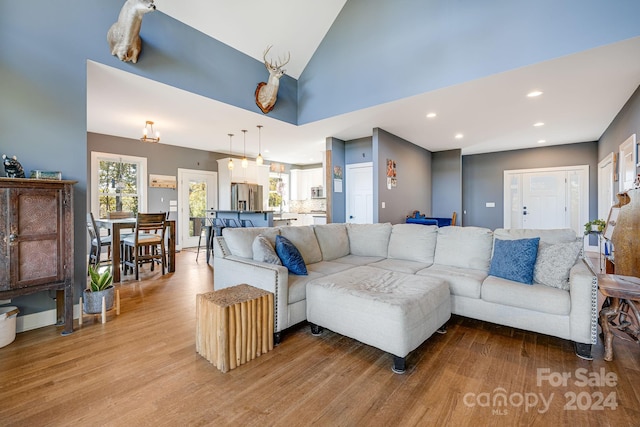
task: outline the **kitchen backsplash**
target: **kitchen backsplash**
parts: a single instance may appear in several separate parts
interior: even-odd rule
[[[309,199],[305,200],[290,200],[290,212],[295,213],[309,213],[321,211],[326,211],[326,199]]]

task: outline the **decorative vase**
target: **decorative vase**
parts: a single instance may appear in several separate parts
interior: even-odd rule
[[[113,308],[114,302],[114,286],[112,285],[107,288],[101,291],[93,292],[89,290],[85,289],[83,292],[83,311],[88,314],[98,314],[102,312],[102,301],[103,295],[105,299],[106,310]]]

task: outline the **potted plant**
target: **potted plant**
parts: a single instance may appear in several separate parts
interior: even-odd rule
[[[602,233],[606,225],[606,221],[599,219],[595,219],[588,222],[584,225],[585,229],[584,234],[586,235],[592,232]]]
[[[113,278],[110,269],[105,269],[103,273],[99,273],[90,265],[89,272],[90,280],[88,286],[83,292],[83,309],[86,314],[97,314],[102,312],[102,298],[105,298],[106,311],[112,308],[114,303],[114,293]]]

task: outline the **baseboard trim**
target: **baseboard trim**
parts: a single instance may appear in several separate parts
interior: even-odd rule
[[[55,309],[45,311],[16,317],[16,332],[18,333],[40,328],[42,327],[55,325],[57,320],[57,314]],[[75,319],[79,318],[79,313],[80,311],[79,304],[74,304],[73,313],[73,318]]]

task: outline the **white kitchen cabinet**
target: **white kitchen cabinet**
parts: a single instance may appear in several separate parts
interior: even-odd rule
[[[323,168],[315,168],[311,169],[291,169],[291,200],[307,200],[311,198],[311,188],[316,187],[323,186]]]

